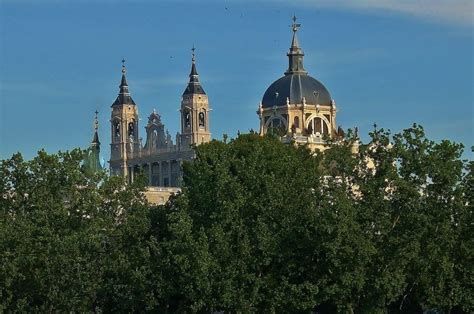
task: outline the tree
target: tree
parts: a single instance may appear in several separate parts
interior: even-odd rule
[[[151,206],[144,198],[144,181],[139,179],[133,184],[125,184],[121,178],[80,170],[84,152],[78,150],[50,155],[42,151],[32,161],[26,161],[18,154],[0,163],[0,285],[1,311],[212,312],[268,312],[373,313],[421,311],[431,309],[445,311],[471,311],[474,307],[473,176],[473,164],[461,160],[463,146],[447,141],[436,143],[427,139],[422,128],[416,125],[398,134],[381,129],[371,132],[371,141],[354,154],[352,147],[357,138],[350,132],[339,143],[331,143],[327,151],[314,153],[303,146],[282,144],[276,136],[243,135],[227,142],[214,141],[196,147],[196,160],[185,164],[182,191],[171,198],[165,206]]]
[[[468,261],[472,260],[472,212],[469,206],[472,193],[466,186],[471,178],[461,160],[462,145],[444,141],[438,144],[428,140],[420,126],[415,126],[393,136],[383,129],[373,131],[371,143],[361,146],[360,153],[354,154],[350,150],[354,139],[350,132],[346,140],[324,152],[313,154],[305,148],[282,144],[274,137],[260,137],[254,134],[243,135],[227,144],[216,141],[196,147],[196,161],[185,165],[183,192],[168,204],[168,210],[185,218],[187,230],[195,241],[200,237],[208,240],[208,247],[203,247],[207,268],[211,270],[204,288],[197,282],[194,287],[207,293],[195,295],[209,309],[247,311],[309,311],[333,304],[341,311],[356,312],[385,311],[388,306],[403,311],[410,305],[425,309],[436,308],[448,311],[458,305],[467,310],[472,307],[472,290],[469,285],[472,270]],[[199,302],[183,295],[185,302]],[[191,250],[187,260],[196,254]]]
[[[104,172],[93,173],[82,171],[80,165],[84,155],[83,151],[76,150],[69,152],[50,155],[41,150],[32,161],[24,161],[20,154],[16,154],[10,159],[1,161],[0,190],[0,224],[1,262],[0,285],[1,311],[69,311],[73,309],[83,311],[91,311],[100,306],[99,294],[104,290],[105,275],[110,266],[108,247],[119,230],[117,222],[127,220],[126,210],[144,205],[144,199],[139,186],[124,186],[123,181],[116,177],[108,178]]]

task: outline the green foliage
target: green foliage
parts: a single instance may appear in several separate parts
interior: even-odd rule
[[[356,139],[350,131],[346,139],[323,152],[313,153],[305,147],[282,144],[276,136],[261,137],[253,133],[228,141],[214,141],[196,147],[196,159],[191,163],[185,163],[182,191],[171,198],[165,206],[152,206],[145,201],[143,179],[126,186],[121,178],[80,170],[84,152],[76,150],[51,156],[41,151],[33,161],[24,161],[19,154],[0,163],[0,201],[0,311],[157,312],[295,312],[347,313],[409,312],[435,309],[447,312],[453,309],[468,311],[474,309],[473,170],[473,163],[460,160],[463,146],[447,141],[436,143],[428,140],[420,126],[416,125],[394,136],[382,129],[373,131],[371,143],[361,145],[358,154],[351,153]]]
[[[472,212],[470,208],[472,192],[467,186],[472,174],[461,159],[463,146],[446,141],[435,143],[426,139],[422,127],[415,125],[402,133],[392,136],[384,129],[373,131],[371,143],[361,146],[358,155],[351,152],[355,137],[349,135],[346,141],[314,155],[305,148],[282,144],[274,137],[263,138],[254,134],[244,135],[229,143],[213,142],[198,147],[195,162],[185,165],[183,193],[168,204],[168,210],[182,212],[192,223],[192,231],[195,235],[204,233],[209,245],[203,249],[211,271],[206,282],[205,309],[248,312],[273,311],[310,311],[330,303],[342,312],[384,312],[388,307],[408,311],[415,306],[425,309],[435,308],[448,311],[456,306],[469,310],[473,307],[472,278]],[[186,295],[187,302],[197,302]]]
[[[122,235],[122,229],[134,222],[133,215],[128,215],[129,209],[144,207],[145,203],[139,185],[124,186],[123,181],[116,177],[108,178],[104,172],[95,173],[83,172],[80,166],[85,152],[78,150],[67,153],[60,153],[56,155],[49,155],[42,151],[32,161],[24,161],[20,154],[16,154],[10,159],[1,162],[0,189],[0,249],[1,268],[0,277],[0,311],[55,311],[65,312],[74,309],[85,311],[93,311],[101,302],[99,296],[103,290],[107,290],[107,272],[115,266],[111,258],[111,253],[119,249],[110,243]],[[128,254],[127,259],[136,258]],[[126,224],[116,223],[127,220]]]

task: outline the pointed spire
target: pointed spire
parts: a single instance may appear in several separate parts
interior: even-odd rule
[[[119,87],[120,87],[120,94],[129,94],[128,88],[128,84],[126,80],[126,70],[125,63],[126,61],[123,57],[122,62],[122,74],[121,83]]]
[[[194,44],[191,50],[192,50],[192,63],[191,70],[189,76],[189,82],[187,87],[183,93],[183,95],[194,94],[205,94],[205,93],[201,85],[199,80],[199,76],[196,69],[196,62],[195,49]]]
[[[192,53],[192,66],[190,74],[190,78],[196,76],[198,80],[198,74],[197,72],[195,62],[196,64],[195,53],[195,48],[193,44]]]
[[[299,42],[297,36],[297,32],[302,24],[296,23],[297,19],[294,15],[292,19],[293,21],[292,27],[293,35],[291,45],[289,52],[287,55],[289,58],[289,67],[285,74],[286,75],[297,74],[302,75],[306,75],[307,71],[304,70],[303,61],[304,54],[302,50],[299,45]]]
[[[301,28],[301,24],[297,24],[296,21],[297,19],[295,15],[294,15],[292,19],[293,21],[292,27],[293,35],[291,46],[291,48],[299,48],[299,44],[297,36],[297,32],[299,28],[300,26]]]
[[[135,105],[134,101],[133,100],[130,95],[128,84],[126,78],[126,70],[125,63],[126,61],[123,57],[122,62],[122,68],[121,72],[122,72],[121,82],[119,86],[119,93],[116,99],[112,105],[112,107],[114,106],[126,104],[127,105]]]
[[[100,146],[100,143],[98,135],[98,130],[99,126],[98,119],[98,112],[96,109],[95,113],[94,124],[94,134],[92,142],[91,141],[92,146]]]
[[[100,162],[100,143],[98,135],[98,129],[99,125],[98,120],[98,112],[96,109],[95,114],[93,128],[94,126],[94,136],[86,156],[84,162],[83,166],[85,170],[91,172],[91,173],[99,171],[103,168]]]

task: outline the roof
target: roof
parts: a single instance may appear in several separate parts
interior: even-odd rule
[[[125,74],[126,73],[125,68],[123,65],[122,70],[122,75],[121,82],[119,88],[119,93],[116,99],[112,105],[112,107],[124,104],[127,105],[136,105],[132,98],[131,97],[129,92],[128,85]]]
[[[279,106],[286,105],[288,100],[290,104],[301,104],[304,97],[307,104],[318,105],[331,105],[331,97],[329,92],[323,84],[311,76],[304,74],[292,74],[290,75],[285,75],[270,85],[264,94],[262,101],[262,107],[267,108],[275,106]]]
[[[99,132],[95,131],[92,142],[91,143],[93,144],[100,145],[99,136],[98,138],[98,133]]]
[[[191,71],[189,75],[189,81],[187,86],[184,92],[183,93],[183,97],[184,95],[197,94],[201,94],[205,95],[206,94],[201,85],[199,79],[199,75],[197,72],[196,68],[194,52],[194,48],[193,47],[193,51],[192,64]]]

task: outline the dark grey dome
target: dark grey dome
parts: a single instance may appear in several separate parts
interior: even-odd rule
[[[327,89],[322,83],[310,76],[304,73],[298,74],[287,74],[271,84],[264,94],[262,101],[262,107],[265,108],[276,106],[286,105],[287,99],[288,98],[290,104],[298,104],[302,103],[302,98],[305,97],[306,103],[313,105],[319,104],[322,105],[331,105],[331,97]]]
[[[314,105],[331,105],[331,97],[328,91],[322,83],[307,74],[303,64],[304,53],[300,47],[296,33],[301,25],[296,23],[296,17],[293,17],[294,24],[292,24],[293,36],[290,49],[287,54],[289,63],[288,69],[283,77],[271,84],[264,94],[262,101],[262,108],[270,108],[274,106],[279,106],[286,105],[288,98],[289,104],[301,104],[304,97],[307,104]]]

